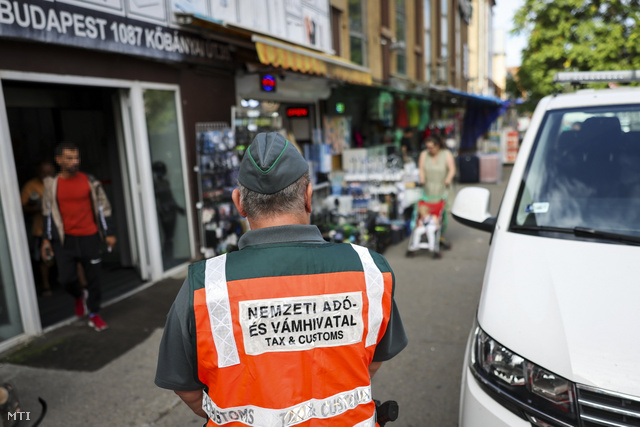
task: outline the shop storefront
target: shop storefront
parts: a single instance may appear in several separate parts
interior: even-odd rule
[[[332,196],[339,199],[341,207],[347,207],[340,213],[353,217],[356,222],[362,221],[363,213],[375,212],[374,230],[367,230],[369,236],[373,235],[376,242],[375,250],[381,251],[390,244],[398,241],[404,236],[405,220],[405,211],[411,207],[418,192],[416,186],[418,180],[417,161],[422,138],[429,122],[431,104],[429,94],[418,89],[410,90],[392,87],[370,87],[354,85],[346,85],[334,89],[331,96],[325,103],[324,129],[335,155],[335,167],[332,173]]]
[[[243,143],[249,144],[257,132],[265,131],[282,131],[294,142],[300,145],[313,143],[313,135],[314,129],[320,129],[319,103],[328,97],[331,89],[327,78],[282,71],[268,73],[239,75],[236,79],[237,95],[237,103],[234,112],[234,122],[238,140]],[[272,86],[267,86],[269,81],[273,81]]]
[[[210,33],[206,36],[176,26],[164,6],[135,8],[136,1],[118,10],[119,1],[66,3],[32,0],[24,2],[0,1],[0,167],[2,178],[0,185],[0,297],[5,303],[0,308],[0,350],[74,315],[72,300],[55,283],[55,271],[51,272],[53,296],[40,296],[42,278],[36,265],[32,265],[30,223],[34,219],[23,212],[20,196],[21,189],[27,181],[35,176],[38,165],[45,160],[53,161],[53,148],[61,141],[73,142],[81,148],[81,169],[101,180],[114,209],[118,243],[114,252],[104,254],[103,300],[108,300],[131,292],[137,287],[174,273],[200,254],[197,227],[195,160],[196,122],[229,121],[231,107],[235,102],[235,72],[239,57],[253,49],[253,44],[237,45],[227,38]],[[172,216],[170,225],[162,211],[168,194],[182,210]]]

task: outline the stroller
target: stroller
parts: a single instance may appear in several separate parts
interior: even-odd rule
[[[442,257],[440,251],[441,247],[445,249],[450,249],[450,244],[444,242],[442,234],[446,227],[446,217],[445,213],[446,197],[427,197],[425,196],[416,202],[413,212],[413,216],[411,222],[411,234],[406,257],[413,257],[418,250],[423,249],[428,249],[433,254],[433,258],[438,259]]]

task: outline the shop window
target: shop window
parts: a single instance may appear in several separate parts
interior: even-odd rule
[[[397,74],[406,75],[407,73],[406,36],[406,9],[405,0],[396,0],[395,4],[396,6],[396,42],[393,47],[396,52],[396,70]]]
[[[190,242],[186,206],[186,193],[184,184],[179,130],[175,96],[175,92],[166,90],[145,90],[144,98],[149,145],[152,167],[158,221],[164,271],[188,261],[190,257]]]
[[[441,0],[441,15],[440,36],[441,46],[440,57],[443,62],[446,62],[449,55],[448,30],[449,32],[448,9],[448,0]]]
[[[2,206],[0,204],[0,342],[5,341],[22,333],[23,328],[18,301],[16,286],[14,279],[13,270],[11,263],[11,254],[8,243]]]
[[[342,11],[332,6],[331,9],[331,21],[332,43],[332,47],[336,56],[341,56],[341,45],[340,28],[340,24],[342,17]]]
[[[422,33],[424,27],[423,22],[423,13],[422,9],[423,5],[420,1],[415,2],[414,27],[414,37],[416,46],[415,55],[415,80],[424,80],[424,75],[423,71],[424,69],[423,48],[422,44],[423,40]]]
[[[366,3],[361,0],[349,0],[348,6],[349,8],[349,26],[350,48],[350,60],[355,63],[361,65],[366,65],[366,25],[365,21],[366,13],[365,11]]]
[[[431,82],[432,78],[432,67],[431,63],[432,59],[431,57],[432,55],[431,46],[432,42],[431,27],[431,0],[424,0],[423,7],[424,38],[424,44],[423,48],[424,50],[425,72],[425,82]]]
[[[461,46],[462,48],[461,32],[461,28],[462,22],[461,17],[459,13],[454,13],[455,17],[455,38],[454,42],[455,44],[454,48],[455,52],[455,70],[456,76],[455,76],[458,87],[460,87],[461,81],[460,79],[462,75],[462,53]]]

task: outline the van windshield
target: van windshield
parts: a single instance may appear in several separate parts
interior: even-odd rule
[[[595,230],[622,236],[640,237],[640,107],[627,105],[565,110],[554,110],[547,113],[539,130],[520,190],[512,223],[512,230],[539,230],[564,233],[559,236],[575,236],[569,232],[577,228]]]

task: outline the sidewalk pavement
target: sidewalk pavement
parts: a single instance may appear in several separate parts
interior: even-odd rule
[[[28,343],[0,355],[0,382],[10,382],[17,388],[22,412],[30,412],[29,420],[36,420],[41,412],[38,396],[45,400],[48,408],[41,426],[65,427],[86,426],[202,426],[205,421],[191,412],[173,392],[156,387],[154,381],[158,349],[167,313],[186,275],[186,268],[184,273],[158,282],[116,303],[103,307],[101,313],[110,328],[98,333],[87,325],[88,319],[79,319],[39,336]],[[25,413],[21,419],[28,419]]]

